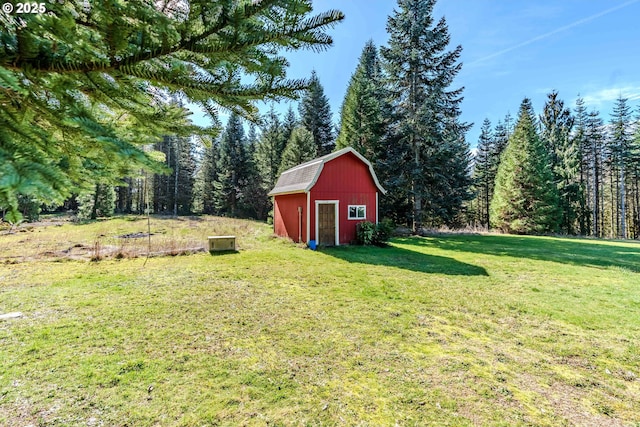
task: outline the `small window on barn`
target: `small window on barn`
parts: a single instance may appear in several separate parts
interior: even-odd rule
[[[349,205],[348,208],[348,219],[353,220],[367,219],[366,218],[366,206],[364,205]]]

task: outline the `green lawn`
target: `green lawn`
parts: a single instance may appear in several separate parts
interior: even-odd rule
[[[152,220],[153,239],[175,234],[192,246],[214,230],[239,234],[239,253],[213,256],[205,253],[174,257],[142,258],[106,259],[96,262],[44,256],[55,246],[91,245],[97,240],[146,229],[146,221],[128,218],[91,224],[38,227],[21,233],[0,236],[0,313],[20,311],[24,317],[0,321],[0,425],[165,426],[262,425],[368,425],[640,426],[640,244],[632,242],[489,235],[442,235],[426,238],[397,238],[389,248],[342,247],[313,252],[271,237],[269,227],[256,223],[208,218],[200,220]]]

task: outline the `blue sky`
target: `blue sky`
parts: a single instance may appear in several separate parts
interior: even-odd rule
[[[608,122],[614,101],[621,93],[635,110],[640,103],[640,0],[440,0],[435,6],[434,19],[445,17],[449,26],[452,48],[459,43],[463,48],[461,59],[463,67],[455,82],[455,87],[465,86],[464,99],[461,108],[463,121],[475,123],[466,138],[472,146],[476,144],[481,123],[486,116],[495,125],[509,111],[514,117],[524,96],[531,98],[536,113],[540,114],[548,93],[554,89],[572,109],[579,94],[584,98],[588,108],[599,110]],[[317,12],[335,8],[345,13],[345,20],[329,31],[334,40],[334,46],[320,53],[304,51],[285,54],[291,63],[288,74],[291,78],[308,77],[314,68],[329,100],[335,123],[339,121],[339,111],[350,78],[366,41],[372,38],[378,47],[388,42],[386,30],[387,18],[397,6],[396,0],[318,0],[313,3]],[[276,108],[284,112],[290,103],[284,102]],[[258,105],[262,111],[269,108],[265,105]]]

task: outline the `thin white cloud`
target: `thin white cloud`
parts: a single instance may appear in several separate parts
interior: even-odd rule
[[[606,88],[590,93],[585,94],[582,97],[586,105],[593,108],[600,107],[606,104],[611,103],[618,99],[621,96],[629,101],[635,101],[640,100],[640,86],[623,86],[625,87]]]
[[[475,65],[489,60],[515,50],[552,36],[559,33],[594,20],[598,18],[638,2],[639,0],[629,0],[629,1],[582,19],[578,20],[549,32],[535,37],[510,47],[470,62],[467,66]]]

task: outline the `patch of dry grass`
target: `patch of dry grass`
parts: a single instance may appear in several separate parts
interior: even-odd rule
[[[94,260],[132,258],[151,256],[169,256],[190,254],[208,250],[207,237],[211,235],[236,235],[239,249],[249,249],[255,245],[256,237],[263,234],[267,226],[261,223],[227,218],[206,216],[198,217],[173,217],[152,216],[148,224],[145,216],[126,216],[107,220],[101,220],[83,224],[73,222],[67,217],[52,217],[36,223],[26,223],[13,230],[5,230],[0,236],[0,261],[10,263],[41,260]]]

